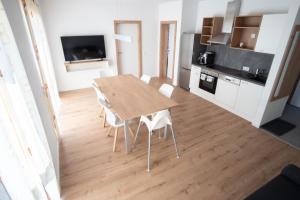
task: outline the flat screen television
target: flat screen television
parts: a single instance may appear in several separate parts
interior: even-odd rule
[[[92,35],[88,36],[65,36],[61,37],[61,41],[62,43],[65,60],[66,61],[77,61],[88,60],[101,59],[106,58],[105,44],[104,37],[103,35]]]

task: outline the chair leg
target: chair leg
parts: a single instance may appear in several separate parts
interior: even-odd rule
[[[167,138],[168,133],[168,129],[167,124],[164,128],[164,140],[168,139]]]
[[[103,121],[103,128],[105,128],[106,120],[106,114],[104,112]]]
[[[107,133],[107,137],[111,136],[110,135],[110,131],[111,133],[112,126],[110,126]]]
[[[147,171],[150,172],[150,163],[151,149],[151,133],[149,130],[148,141],[148,167]]]
[[[173,140],[175,147],[177,158],[179,158],[178,149],[177,148],[176,139],[173,129],[172,125],[170,126],[173,138]]]
[[[133,139],[134,138],[135,138],[134,134],[131,128],[128,126],[129,131]]]
[[[114,141],[113,148],[113,152],[115,152],[117,139],[118,133],[118,127],[115,128]]]
[[[158,137],[160,140],[161,136],[161,129],[158,129]]]
[[[101,107],[100,114],[99,113],[99,118],[105,117],[103,115],[103,113],[104,109],[105,108]]]
[[[141,124],[141,122],[139,122],[139,123],[135,137],[134,143],[135,145],[138,137]]]

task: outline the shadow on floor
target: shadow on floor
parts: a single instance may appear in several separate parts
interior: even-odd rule
[[[278,121],[279,124],[280,120],[283,120],[295,126],[296,127],[289,128],[291,129],[287,132],[282,134],[278,134],[274,133],[271,129],[265,128],[267,131],[273,133],[271,134],[288,144],[300,150],[300,108],[287,104],[283,114],[282,116]],[[285,128],[283,127],[278,127],[278,129]],[[275,128],[276,128],[276,126],[272,127]],[[277,124],[278,126],[280,125],[278,124]],[[277,131],[280,132],[280,130]]]

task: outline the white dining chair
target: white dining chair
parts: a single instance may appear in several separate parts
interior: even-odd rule
[[[157,130],[158,130],[164,127],[170,127],[172,133],[174,145],[175,146],[176,154],[177,158],[179,158],[178,150],[177,147],[175,134],[173,130],[172,122],[171,118],[170,113],[168,110],[164,110],[157,113],[151,121],[147,116],[142,116],[140,120],[139,124],[135,138],[135,145],[138,138],[140,130],[140,126],[143,124],[145,124],[148,129],[148,166],[147,171],[150,172],[150,166],[151,148],[151,137],[156,129]]]
[[[151,76],[144,74],[143,74],[141,78],[141,80],[147,84],[149,84],[151,80]]]
[[[100,107],[101,108],[99,117],[102,118],[103,116],[103,127],[105,127],[106,120],[106,116],[104,110],[104,108],[100,101],[101,101],[105,102],[106,100],[106,99],[105,95],[101,92],[99,88],[95,82],[94,83],[93,81],[92,86],[94,89],[96,93],[97,97],[97,102],[99,103]]]
[[[162,84],[160,88],[159,87],[159,92],[165,96],[169,98],[171,98],[172,94],[173,94],[174,88],[172,85],[166,84]],[[164,139],[168,138],[167,137],[167,127],[165,127],[164,130]],[[152,119],[156,114],[158,113],[154,113],[153,115],[152,113]],[[159,129],[159,138],[161,137],[161,133]]]
[[[108,131],[108,136],[110,133],[112,128],[114,128],[114,139],[113,148],[113,152],[115,152],[116,148],[117,139],[118,135],[118,130],[120,127],[124,127],[125,125],[124,121],[120,120],[115,113],[114,113],[109,109],[110,105],[105,101],[100,100],[99,102],[102,106],[104,109],[106,117],[106,121],[110,126],[109,130]],[[128,127],[130,133],[133,138],[134,138],[134,135],[130,127]]]
[[[166,84],[162,84],[160,88],[159,87],[159,92],[166,96],[166,97],[171,98],[172,94],[174,90],[174,87],[172,85]]]

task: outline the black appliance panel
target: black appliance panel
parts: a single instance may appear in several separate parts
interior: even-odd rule
[[[218,79],[218,75],[214,75],[210,73],[201,72],[200,77],[199,88],[204,90],[212,94],[215,94],[216,90],[217,83]],[[204,77],[206,78],[203,78]]]

